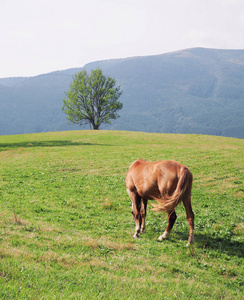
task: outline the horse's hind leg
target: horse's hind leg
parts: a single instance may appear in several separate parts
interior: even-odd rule
[[[133,192],[129,190],[128,191],[128,192],[132,202],[133,214],[135,219],[136,227],[135,231],[134,238],[138,238],[140,233],[141,229],[142,220],[140,212],[141,208],[141,202],[142,202],[141,198],[137,192]]]
[[[142,199],[141,202],[140,216],[141,218],[140,217],[141,221],[141,227],[140,232],[143,233],[145,232],[145,221],[146,215],[147,205],[147,201],[146,199]]]
[[[165,231],[158,239],[160,241],[170,238],[169,237],[175,222],[177,218],[177,216],[175,212],[176,211],[172,211],[174,212],[168,213],[168,223],[167,227]]]
[[[192,210],[191,201],[191,194],[192,184],[193,178],[191,173],[190,172],[189,181],[189,185],[185,192],[185,194],[183,198],[183,202],[186,212],[187,221],[189,226],[189,234],[187,246],[194,243],[194,238],[193,234],[194,230],[194,214]]]
[[[194,243],[194,234],[193,236],[194,228],[194,214],[192,210],[191,201],[191,197],[187,197],[184,201],[183,199],[183,203],[185,207],[187,220],[189,227],[189,236],[187,246]]]

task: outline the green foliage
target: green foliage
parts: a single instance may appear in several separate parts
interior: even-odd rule
[[[244,291],[243,250],[244,242],[243,193],[244,189],[243,164],[243,140],[199,135],[152,134],[133,132],[98,131],[84,131],[6,136],[0,136],[0,299],[184,299],[242,299]],[[129,166],[136,158],[143,158],[148,160],[171,159],[177,160],[189,166],[194,176],[192,203],[195,216],[195,244],[191,247],[186,247],[188,228],[183,204],[176,209],[178,217],[169,240],[158,244],[157,238],[166,228],[168,218],[165,214],[152,212],[150,202],[146,222],[146,233],[137,240],[133,239],[134,232],[130,201],[126,191],[124,180]]]
[[[64,99],[63,111],[68,115],[67,119],[73,123],[82,125],[91,124],[93,129],[98,129],[102,123],[109,124],[111,119],[115,119],[120,116],[116,112],[122,108],[122,104],[118,100],[121,94],[120,87],[115,87],[116,81],[109,77],[106,78],[102,73],[101,69],[91,70],[90,76],[85,69],[74,75],[73,81],[70,85],[70,90],[66,93],[67,99]]]

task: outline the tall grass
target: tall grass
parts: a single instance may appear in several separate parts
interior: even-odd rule
[[[7,136],[0,136],[0,299],[243,299],[244,260],[243,255],[244,244],[243,173],[244,140],[210,136],[191,135],[154,134],[134,132],[99,131],[73,131],[65,132]],[[194,175],[192,202],[195,219],[195,244],[187,249],[188,228],[183,205],[176,209],[178,217],[169,241],[158,243],[157,238],[166,229],[167,219],[166,214],[150,212],[150,204],[146,222],[146,233],[137,240],[133,239],[133,224],[130,201],[125,188],[124,181],[129,165],[137,158],[149,160],[177,160],[189,167]]]

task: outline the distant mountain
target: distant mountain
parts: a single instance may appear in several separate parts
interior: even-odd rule
[[[131,130],[136,131],[173,133],[194,133],[244,138],[244,50],[225,50],[194,48],[160,55],[93,62],[84,66],[88,71],[100,67],[105,74],[115,78],[123,91],[120,101],[124,104],[119,119],[113,120],[111,126],[105,125],[101,129]],[[33,77],[13,78],[0,79],[0,134],[12,134],[79,129],[77,125],[68,125],[64,114],[61,109],[64,92],[68,90],[73,74],[81,70],[81,68],[55,72]]]

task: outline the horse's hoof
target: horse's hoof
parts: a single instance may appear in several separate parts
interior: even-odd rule
[[[139,237],[139,235],[134,235],[133,238],[138,239]]]
[[[166,230],[164,233],[164,234],[159,237],[158,240],[159,241],[165,240],[169,238],[170,232],[169,234]]]
[[[186,245],[187,247],[191,245],[193,245],[194,241],[194,237],[192,237],[188,239],[188,243]]]

